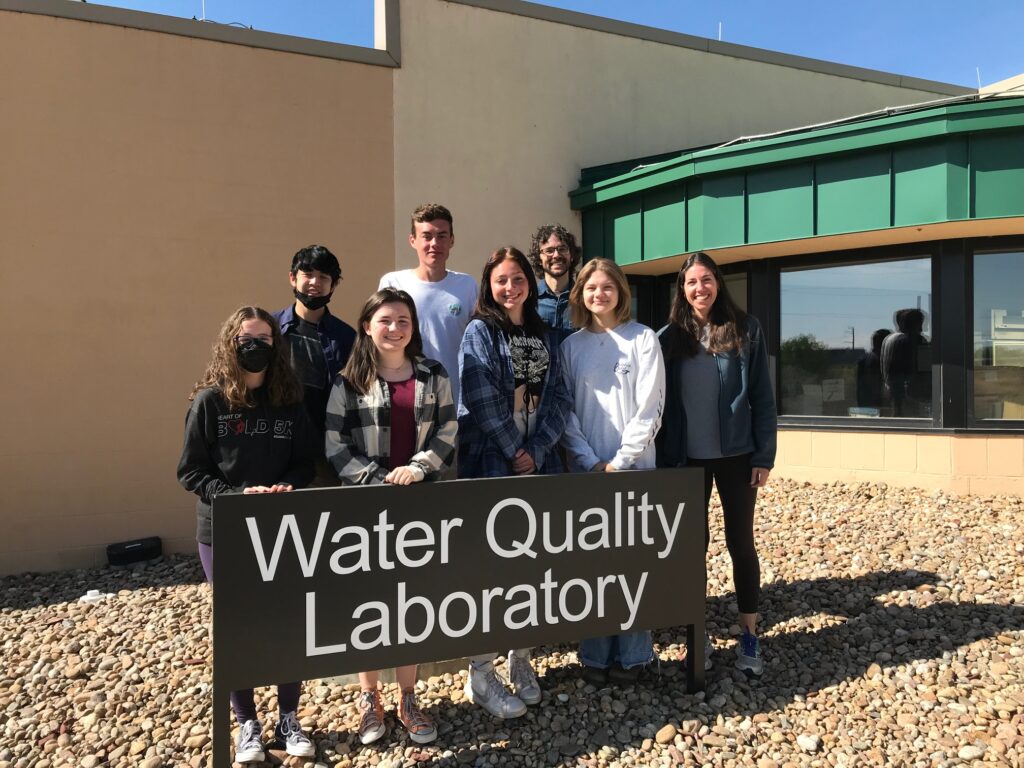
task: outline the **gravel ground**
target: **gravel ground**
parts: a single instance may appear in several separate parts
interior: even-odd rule
[[[573,647],[541,648],[535,661],[545,690],[543,702],[518,721],[497,721],[462,699],[463,672],[424,680],[420,693],[442,734],[434,745],[417,747],[396,727],[377,745],[362,748],[354,735],[356,687],[323,680],[306,684],[299,715],[318,745],[317,767],[448,765],[586,766],[671,765],[841,766],[846,765],[941,766],[976,764],[1024,766],[1024,501],[1015,497],[967,497],[865,484],[810,485],[775,479],[761,497],[757,532],[762,561],[764,678],[752,682],[731,667],[738,628],[718,510],[713,508],[713,540],[709,558],[708,621],[716,651],[705,694],[687,695],[676,659],[684,632],[678,628],[655,633],[662,668],[633,687],[595,690],[576,678]],[[177,556],[137,571],[90,570],[0,579],[0,768],[206,766],[210,757],[210,599],[197,558]],[[76,601],[88,587],[115,594],[93,605]],[[269,752],[270,763],[313,767],[308,761]],[[269,692],[257,701],[263,712],[277,707]]]

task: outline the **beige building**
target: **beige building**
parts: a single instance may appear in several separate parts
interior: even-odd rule
[[[344,277],[331,308],[349,321],[382,272],[414,262],[406,237],[410,209],[427,199],[446,203],[456,215],[453,267],[475,274],[487,253],[502,242],[525,244],[536,225],[555,219],[582,230],[568,198],[584,167],[966,92],[958,87],[753,49],[507,0],[378,0],[376,51],[59,0],[0,0],[0,137],[6,153],[0,176],[0,234],[8,363],[1,388],[9,410],[2,450],[0,573],[97,565],[107,543],[158,534],[171,552],[194,548],[194,501],[174,480],[188,392],[203,369],[220,321],[243,302],[275,309],[289,302],[286,270],[293,251],[312,242],[326,243],[342,259]],[[810,450],[847,454],[841,437],[784,440],[782,461]]]

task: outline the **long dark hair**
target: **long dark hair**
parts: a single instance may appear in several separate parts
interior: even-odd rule
[[[272,353],[263,384],[269,396],[271,404],[276,407],[300,402],[303,396],[303,388],[291,364],[288,346],[284,340],[277,322],[272,315],[259,307],[243,306],[236,310],[223,324],[213,347],[211,360],[201,380],[196,383],[188,399],[192,401],[201,389],[212,388],[219,390],[231,410],[241,410],[255,405],[244,382],[245,373],[238,361],[236,338],[245,320],[261,320],[270,327],[272,335]]]
[[[523,328],[528,334],[543,338],[547,330],[547,326],[537,312],[538,291],[531,267],[525,255],[513,246],[505,246],[495,250],[488,259],[483,270],[476,306],[473,317],[482,320],[491,326],[510,333],[513,326],[505,310],[494,300],[490,284],[490,277],[495,268],[507,260],[514,261],[522,270],[528,286],[528,294],[523,306]]]
[[[724,353],[740,348],[744,342],[744,326],[746,314],[731,297],[720,269],[711,257],[703,252],[695,252],[688,257],[680,269],[676,281],[676,288],[670,313],[666,353],[669,358],[695,356],[700,349],[702,328],[684,294],[684,285],[687,271],[695,265],[703,266],[712,272],[717,284],[717,295],[709,313],[708,324],[709,340],[708,351],[712,353]]]
[[[349,384],[361,394],[367,394],[375,383],[378,373],[378,352],[372,340],[365,328],[381,306],[387,303],[401,303],[409,309],[413,329],[410,340],[404,351],[410,360],[422,355],[423,348],[415,302],[407,292],[392,288],[383,288],[370,296],[361,311],[357,325],[357,337],[350,355],[342,374]]]

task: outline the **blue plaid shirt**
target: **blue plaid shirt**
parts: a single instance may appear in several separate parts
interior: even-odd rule
[[[502,332],[475,318],[467,326],[459,352],[459,368],[462,387],[458,411],[459,435],[459,457],[458,470],[460,478],[508,476],[512,474],[510,463],[518,450],[523,447],[531,456],[542,475],[562,472],[562,465],[557,446],[564,430],[572,399],[561,377],[557,335],[550,330],[544,339],[549,355],[549,364],[538,404],[535,431],[524,440],[513,421],[515,385],[509,346]]]

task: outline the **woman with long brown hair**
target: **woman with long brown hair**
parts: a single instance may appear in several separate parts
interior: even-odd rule
[[[360,314],[355,344],[346,366],[335,382],[327,405],[326,444],[327,459],[343,485],[404,484],[441,479],[454,460],[457,420],[449,378],[441,363],[424,357],[415,303],[407,291],[384,287],[369,297]],[[398,717],[414,742],[424,744],[436,740],[438,730],[417,703],[414,689],[417,677],[417,664],[396,667],[394,674],[400,690]],[[370,744],[380,739],[386,731],[377,670],[358,673],[361,685],[359,738],[362,744]]]
[[[220,494],[238,492],[246,494],[287,492],[307,485],[314,476],[314,434],[302,402],[302,388],[292,368],[277,322],[263,309],[249,306],[239,308],[223,323],[205,374],[190,393],[191,406],[186,419],[184,445],[177,473],[180,484],[197,495],[197,536],[200,559],[207,579],[213,586],[213,551],[211,535],[211,503]],[[241,763],[262,762],[265,756],[260,722],[257,717],[253,689],[233,691],[230,698],[240,728],[234,761]],[[299,682],[278,684],[279,723],[274,732],[290,756],[311,757],[316,753],[311,741],[302,731],[296,715],[301,686]]]
[[[459,354],[461,393],[459,408],[459,477],[470,478],[559,473],[563,469],[557,445],[562,435],[570,405],[568,392],[561,377],[558,337],[541,319],[537,310],[537,287],[527,258],[516,248],[508,246],[494,250],[484,266],[475,313],[465,332]],[[507,670],[516,695],[509,694],[494,670],[495,653],[472,656],[465,695],[496,717],[511,718],[525,714],[527,704],[538,704],[543,697],[531,663],[531,648],[510,650]]]
[[[713,484],[717,487],[722,504],[727,548],[730,552],[742,634],[737,649],[736,668],[757,676],[764,670],[756,628],[760,583],[760,566],[754,538],[753,524],[757,490],[765,485],[775,460],[777,423],[775,399],[770,380],[766,345],[760,323],[735,305],[716,262],[702,251],[689,255],[679,272],[668,326],[660,334],[666,366],[666,400],[663,426],[658,439],[658,466],[701,466],[705,473],[705,550],[711,540],[706,514]]]

